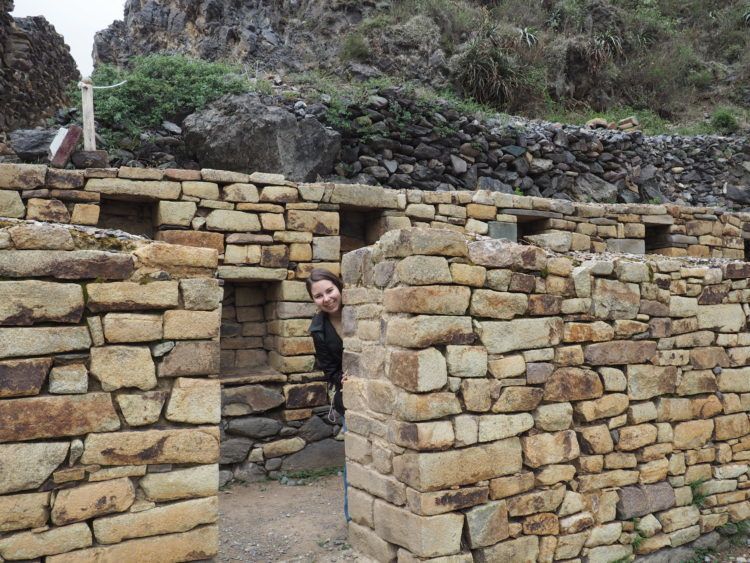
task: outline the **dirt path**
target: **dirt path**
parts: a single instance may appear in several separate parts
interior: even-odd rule
[[[365,559],[357,556],[347,542],[347,533],[343,513],[342,477],[335,475],[320,478],[303,485],[283,485],[276,480],[244,485],[236,485],[220,493],[220,550],[216,561],[221,563],[238,561],[260,563],[295,562],[303,563],[354,562],[364,563]]]

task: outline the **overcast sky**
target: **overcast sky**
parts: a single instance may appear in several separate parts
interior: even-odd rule
[[[82,76],[89,76],[93,69],[93,62],[91,57],[94,34],[98,31],[103,30],[116,20],[123,19],[123,9],[125,0],[15,0],[15,8],[11,15],[18,17],[43,15],[64,38],[71,50],[71,54],[76,61]]]

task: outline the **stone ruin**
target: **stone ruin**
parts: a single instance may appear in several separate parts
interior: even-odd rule
[[[747,443],[750,435],[750,356],[747,244],[750,215],[669,205],[595,205],[487,192],[425,192],[356,185],[296,184],[276,175],[209,170],[97,169],[70,171],[31,165],[0,165],[0,402],[0,558],[11,561],[46,557],[48,561],[178,561],[210,558],[217,553],[218,487],[232,478],[248,481],[344,462],[337,424],[327,421],[325,386],[315,368],[307,328],[313,310],[302,281],[316,265],[342,273],[345,281],[345,366],[353,378],[346,391],[352,546],[379,561],[611,561],[635,554],[651,561],[682,560],[697,547],[715,545],[720,526],[749,519]]]

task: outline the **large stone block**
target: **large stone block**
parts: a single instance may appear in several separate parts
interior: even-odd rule
[[[584,348],[584,354],[586,362],[591,365],[607,365],[636,364],[652,358],[656,351],[656,343],[649,341],[612,341],[588,345]]]
[[[0,497],[0,533],[31,528],[38,528],[46,525],[49,515],[50,493],[38,493],[4,496]]]
[[[119,280],[129,278],[134,270],[133,259],[129,254],[87,250],[64,251],[58,250],[5,250],[0,255],[0,277],[11,278],[29,278],[40,277],[60,279],[90,279]]]
[[[714,420],[695,420],[680,423],[675,426],[674,431],[674,447],[677,449],[694,449],[699,448],[705,444],[711,439],[714,429]]]
[[[0,539],[0,556],[7,560],[30,560],[46,556],[60,554],[87,547],[92,544],[92,535],[89,527],[83,523],[59,527],[36,533],[32,532],[23,532]],[[70,561],[80,561],[80,559],[70,559]],[[47,557],[48,562],[54,558]]]
[[[451,284],[453,280],[447,259],[441,256],[426,256],[416,255],[414,256],[407,256],[396,264],[395,273],[399,282],[403,284],[414,286],[442,284]]]
[[[10,235],[14,246],[17,250],[74,250],[75,246],[70,230],[58,225],[34,222],[26,224],[22,223],[7,229]]]
[[[206,375],[217,375],[220,370],[220,343],[216,341],[203,341],[177,342],[171,352],[166,355],[158,367],[158,377],[166,377]]]
[[[103,323],[104,335],[108,343],[135,343],[159,340],[163,339],[163,325],[162,316],[157,314],[117,313],[109,313],[104,316]]]
[[[52,365],[52,358],[37,358],[34,359],[0,361],[0,399],[23,396],[38,395]]]
[[[44,165],[18,164],[0,164],[0,188],[23,190],[33,189],[39,187],[44,186],[48,167]]]
[[[180,182],[165,181],[138,181],[116,178],[95,178],[87,180],[85,190],[102,194],[111,195],[115,195],[121,198],[128,198],[133,200],[144,201],[175,200],[179,198],[181,191],[181,186]]]
[[[88,328],[80,326],[70,327],[39,327],[17,328],[0,328],[0,358],[8,358],[26,356],[35,356],[64,353],[77,351],[88,350],[92,343]]]
[[[136,387],[142,390],[148,390],[156,387],[156,378],[155,367],[149,347],[127,346],[106,346],[91,348],[91,363],[90,368],[91,374],[101,382],[103,391],[111,391],[127,387]]]
[[[322,382],[312,382],[314,383],[285,385],[283,389],[285,400],[286,409],[295,409],[317,407],[327,404],[327,385]]]
[[[267,411],[284,404],[285,400],[283,394],[278,390],[269,386],[259,385],[247,385],[249,386],[231,387],[227,387],[222,390],[222,413],[227,416],[239,416]]]
[[[394,318],[389,321],[386,331],[386,340],[388,344],[410,348],[424,348],[435,345],[448,344],[471,344],[474,340],[474,334],[470,317],[420,315],[415,317],[405,318]]]
[[[488,501],[488,487],[463,487],[459,489],[422,493],[412,489],[407,489],[407,503],[412,512],[427,516],[451,512],[484,504]]]
[[[287,229],[291,231],[298,231],[309,232],[319,235],[339,235],[339,213],[335,212],[298,210],[294,209],[287,211],[286,220]]]
[[[746,316],[740,303],[733,303],[731,304],[705,305],[699,305],[697,313],[698,323],[698,328],[714,330],[721,332],[735,333],[743,330],[746,325]]]
[[[81,286],[74,284],[65,284],[35,281],[6,281],[0,282],[0,325],[30,325],[42,322],[79,323],[83,312],[84,304]]]
[[[422,557],[436,557],[454,554],[459,552],[461,548],[461,536],[464,520],[463,516],[459,513],[454,513],[432,516],[421,516],[404,509],[391,505],[380,500],[374,500],[374,514],[375,530],[378,536],[391,543],[404,547],[416,555]]]
[[[718,389],[723,392],[743,393],[750,392],[750,367],[741,367],[743,368],[731,369],[724,369],[719,375],[717,379]]]
[[[627,368],[628,394],[631,400],[642,400],[649,399],[656,396],[675,393],[676,388],[678,371],[676,366],[658,366],[639,364],[637,365],[629,365]]]
[[[657,518],[662,526],[663,532],[668,533],[694,525],[699,521],[700,515],[700,509],[696,506],[690,505],[675,508],[656,514]]]
[[[474,264],[496,268],[504,268],[541,271],[546,264],[547,258],[544,250],[533,246],[520,245],[506,240],[496,239],[494,240],[484,240],[473,242],[468,245],[469,257]]]
[[[619,499],[617,505],[617,517],[622,520],[629,520],[636,517],[641,517],[656,512],[669,509],[675,505],[676,501],[674,488],[668,483],[664,482],[648,485],[624,486],[619,492]]]
[[[508,514],[507,503],[504,501],[493,501],[474,508],[466,512],[466,525],[469,544],[472,549],[492,545],[509,537]]]
[[[83,435],[92,432],[105,432],[120,429],[120,422],[108,393],[92,393],[80,396],[48,396],[0,401],[0,442],[21,441],[43,438]]]
[[[109,544],[118,543],[127,539],[137,538],[188,531],[200,525],[215,523],[218,518],[218,497],[213,496],[206,498],[191,500],[158,507],[142,512],[105,517],[96,519],[93,524],[94,534],[98,543]]]
[[[514,293],[500,292],[482,289],[478,289],[473,292],[470,312],[473,317],[482,317],[507,320],[525,313],[528,307],[528,299],[527,295],[520,293]]]
[[[636,317],[640,306],[640,293],[638,284],[620,282],[620,281],[597,278],[594,283],[592,298],[592,311],[595,316],[604,319],[632,319]]]
[[[192,467],[187,469],[180,469],[165,473],[150,473],[141,479],[140,484],[146,499],[157,502],[177,500],[187,498],[212,497],[218,494],[219,468],[217,464]]]
[[[519,538],[501,542],[489,547],[475,551],[475,560],[479,563],[497,563],[502,562],[525,563],[535,563],[538,561],[539,549],[539,536],[521,536]]]
[[[580,402],[575,405],[575,411],[583,420],[588,422],[604,418],[614,417],[628,410],[629,400],[627,395],[618,393],[612,393],[605,395],[598,399]]]
[[[134,251],[140,266],[162,269],[174,273],[211,273],[218,265],[218,250],[211,248],[194,247],[161,243],[152,243],[141,247]]]
[[[148,393],[128,394],[118,394],[116,398],[120,410],[128,425],[133,426],[140,426],[152,424],[158,421],[164,404],[168,395],[168,391],[153,391]]]
[[[560,343],[563,332],[563,320],[557,316],[548,318],[530,319],[521,319],[509,321],[489,321],[481,323],[480,339],[490,354],[499,354],[515,350],[524,350],[554,346]]]
[[[159,231],[156,235],[156,240],[165,242],[174,245],[180,245],[194,247],[215,249],[220,254],[224,254],[224,234],[216,232],[177,230],[167,230],[165,231]]]
[[[185,309],[189,310],[212,311],[220,307],[224,291],[218,280],[214,279],[187,279],[179,281],[179,285]]]
[[[488,355],[486,349],[481,346],[449,346],[446,347],[446,361],[448,373],[455,377],[474,378],[479,377],[483,377],[487,374],[488,364]]]
[[[159,201],[157,205],[156,224],[159,226],[178,226],[189,227],[196,212],[197,206],[194,202],[183,202]]]
[[[430,420],[461,413],[461,405],[458,399],[454,394],[449,392],[416,394],[401,392],[396,395],[395,400],[390,406],[393,410],[393,414],[402,420],[409,421],[417,421]]]
[[[96,547],[47,558],[49,563],[97,563],[101,562],[140,563],[147,561],[158,561],[162,563],[173,563],[192,560],[209,560],[218,553],[218,526],[211,525],[199,527],[188,532],[132,540],[109,546]]]
[[[219,456],[219,442],[218,429],[213,427],[198,427],[190,429],[155,430],[109,433],[89,434],[85,441],[85,450],[80,462],[86,464],[115,465],[134,465],[176,463],[215,463]]]
[[[471,292],[468,287],[458,286],[422,286],[418,287],[399,287],[385,290],[383,303],[386,311],[391,312],[402,312],[416,314],[447,315],[464,315],[468,309]]]
[[[221,321],[221,314],[220,310],[210,311],[169,310],[164,313],[164,338],[177,340],[200,339],[210,339],[218,337]]]
[[[544,401],[563,402],[593,399],[602,396],[604,389],[598,374],[590,370],[581,368],[569,367],[556,369],[546,381],[544,388]]]
[[[91,283],[86,286],[88,296],[87,306],[92,312],[113,311],[141,311],[145,310],[174,308],[179,305],[179,286],[177,281],[162,281],[142,284],[131,282]]]
[[[220,382],[215,379],[200,379],[178,378],[173,385],[165,416],[167,420],[192,424],[213,423],[218,424],[221,419],[221,389]]]
[[[736,414],[717,417],[714,419],[715,427],[715,440],[721,441],[728,440],[735,438],[739,438],[750,433],[750,422],[746,413],[740,413]]]
[[[135,499],[135,489],[130,479],[126,477],[117,479],[82,485],[71,489],[60,490],[56,495],[51,514],[52,522],[57,525],[65,525],[116,512],[123,512],[131,506]]]
[[[521,438],[524,455],[524,464],[535,468],[545,465],[560,463],[579,458],[580,451],[575,431],[569,430],[556,433],[542,433]]]
[[[68,442],[35,442],[37,443],[0,445],[0,494],[38,488],[66,458],[69,448]]]
[[[449,488],[455,485],[463,485],[514,473],[521,470],[521,446],[518,438],[510,438],[483,445],[436,453],[418,453],[410,452],[394,458],[394,474],[399,480],[420,491],[428,491]]]
[[[389,440],[400,446],[416,450],[439,450],[446,449],[454,445],[454,433],[453,426],[450,421],[446,421],[415,423],[395,421],[391,421],[389,425]]]
[[[565,487],[559,486],[556,488],[545,490],[541,490],[512,497],[508,501],[508,506],[510,517],[523,516],[535,513],[544,512],[555,512],[562,502],[565,496]]]
[[[466,257],[468,252],[466,238],[464,234],[443,229],[432,229],[411,228],[388,231],[380,239],[377,245],[385,258],[398,257],[406,257],[414,255],[447,256],[455,256]]]
[[[393,545],[379,537],[370,527],[351,522],[349,525],[349,541],[353,548],[376,561],[395,561],[398,549],[397,546]]]
[[[409,391],[416,392],[426,392],[441,389],[447,382],[447,368],[445,359],[441,352],[434,348],[430,348],[425,350],[415,351],[395,350],[391,353],[390,360],[389,379],[395,384]]]

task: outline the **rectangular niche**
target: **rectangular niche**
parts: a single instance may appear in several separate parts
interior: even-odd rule
[[[155,231],[154,224],[156,213],[156,207],[155,202],[131,201],[112,199],[102,197],[100,201],[100,214],[97,227],[103,229],[121,230],[130,234],[143,236],[153,239]]]
[[[355,250],[374,244],[386,231],[386,219],[383,214],[383,210],[366,210],[359,208],[343,207],[340,211],[340,220],[341,254]]]

